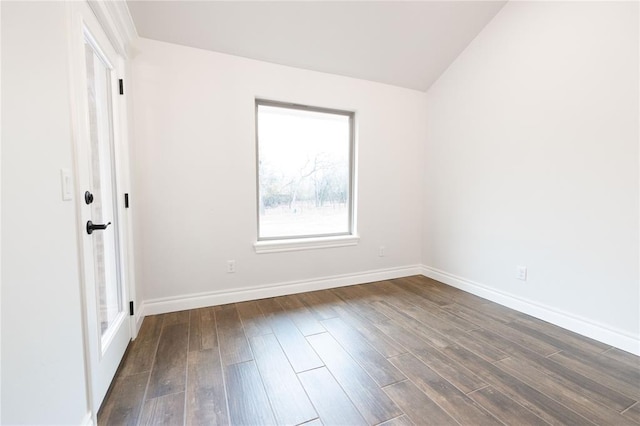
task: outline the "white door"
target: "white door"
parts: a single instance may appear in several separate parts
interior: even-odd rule
[[[89,359],[91,404],[95,415],[102,402],[131,337],[127,292],[121,246],[123,226],[120,222],[123,196],[118,188],[117,167],[119,141],[123,129],[119,128],[123,104],[119,97],[119,78],[122,74],[123,60],[115,51],[86,3],[76,4],[75,65],[75,82],[77,117],[76,153],[77,185],[82,253],[81,258],[84,285],[87,346]]]

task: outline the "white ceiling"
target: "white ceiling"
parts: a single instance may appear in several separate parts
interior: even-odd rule
[[[383,2],[365,1],[168,1],[129,0],[128,5],[139,35],[148,38],[285,65],[375,81],[425,91],[496,14],[507,1],[389,1]]]

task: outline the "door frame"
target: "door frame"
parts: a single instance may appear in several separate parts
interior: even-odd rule
[[[85,27],[97,26],[106,34],[107,41],[116,52],[119,70],[116,80],[121,78],[126,82],[127,66],[126,48],[132,38],[130,33],[114,40],[114,36],[122,33],[116,21],[122,19],[121,11],[118,18],[104,1],[67,2],[69,30],[68,36],[69,50],[70,102],[72,121],[72,135],[74,183],[74,197],[77,227],[78,256],[78,274],[80,283],[82,322],[84,346],[84,361],[87,404],[92,422],[97,425],[97,413],[100,406],[93,403],[93,389],[90,329],[93,325],[89,321],[87,285],[94,285],[86,281],[84,253],[87,244],[83,210],[85,208],[83,196],[84,190],[79,179],[84,160],[81,154],[89,149],[81,145],[86,143],[86,84],[84,56]],[[132,216],[129,209],[124,207],[124,193],[130,193],[128,106],[127,96],[116,94],[113,87],[112,103],[113,115],[113,171],[117,201],[114,219],[118,222],[117,237],[119,248],[117,255],[119,266],[117,273],[122,284],[123,298],[123,307],[125,314],[123,326],[127,328],[130,339],[135,339],[138,330],[136,316],[127,315],[129,301],[133,301],[135,307],[136,296],[133,250]],[[87,26],[87,20],[94,21]]]

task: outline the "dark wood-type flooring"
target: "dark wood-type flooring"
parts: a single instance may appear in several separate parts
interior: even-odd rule
[[[640,424],[640,358],[427,278],[419,276],[147,317],[137,338],[130,346],[98,416],[98,424],[136,424],[329,425],[450,425],[527,425],[531,424],[602,425]]]

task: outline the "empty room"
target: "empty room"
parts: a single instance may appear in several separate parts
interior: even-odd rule
[[[640,425],[640,1],[260,1],[92,0],[0,1],[0,425]]]

